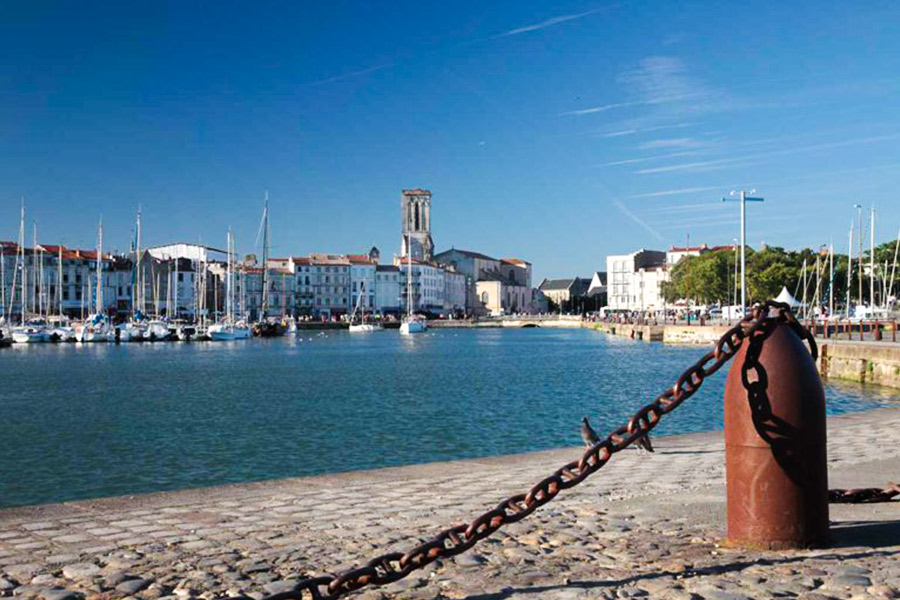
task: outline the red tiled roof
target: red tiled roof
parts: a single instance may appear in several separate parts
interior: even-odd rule
[[[700,252],[711,249],[707,244],[703,244],[699,246],[689,247],[682,247],[672,246],[669,251],[672,252]]]
[[[532,264],[528,262],[521,259],[515,258],[500,258],[501,262],[503,262],[522,265],[525,266]]]
[[[348,265],[349,261],[344,256],[333,254],[311,253],[309,257],[312,263],[318,264],[341,265]]]
[[[293,257],[293,260],[294,264],[310,265],[308,264],[312,263],[308,257]]]
[[[354,263],[361,263],[372,264],[375,262],[366,255],[362,254],[349,254],[345,256],[349,262]]]

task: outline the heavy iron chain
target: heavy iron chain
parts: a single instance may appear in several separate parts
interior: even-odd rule
[[[300,580],[294,590],[269,596],[263,600],[298,600],[307,596],[315,600],[332,600],[370,585],[381,586],[395,582],[439,559],[446,559],[463,553],[507,524],[518,522],[555,498],[561,491],[574,487],[607,464],[614,454],[626,448],[654,429],[663,416],[671,412],[698,391],[705,379],[715,373],[735,356],[745,340],[761,329],[769,318],[787,324],[809,345],[813,360],[817,359],[817,346],[812,334],[796,320],[788,304],[768,301],[754,306],[750,314],[720,337],[714,348],[680,375],[673,386],[658,395],[654,401],[640,409],[623,425],[589,448],[580,459],[566,464],[535,485],[526,493],[510,497],[469,523],[446,528],[429,540],[406,552],[392,552],[376,557],[363,566],[335,575],[326,575]]]
[[[900,496],[900,484],[890,482],[883,488],[833,489],[829,491],[829,503],[875,503],[890,502],[896,497]]]

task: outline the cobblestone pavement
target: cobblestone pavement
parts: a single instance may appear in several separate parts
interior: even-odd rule
[[[243,594],[253,597],[290,589],[298,577],[350,568],[379,552],[407,549],[444,526],[471,518],[513,492],[523,491],[581,451],[573,448],[521,455],[62,504],[0,511],[0,596],[65,600],[80,598],[215,598]],[[630,450],[618,455],[602,471],[524,521],[509,526],[471,551],[385,588],[362,591],[356,598],[435,598],[514,599],[639,598],[731,600],[768,597],[801,598],[900,598],[900,502],[878,505],[832,506],[834,545],[821,551],[753,552],[720,546],[724,530],[724,451],[721,433],[657,438],[655,455]],[[900,408],[829,419],[829,462],[832,487],[873,486],[900,479]]]

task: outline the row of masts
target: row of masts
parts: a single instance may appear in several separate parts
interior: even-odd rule
[[[798,287],[802,287],[802,294],[794,294],[801,297],[801,315],[805,318],[818,316],[817,310],[827,306],[829,315],[836,316],[834,286],[835,276],[834,243],[828,247],[827,255],[817,255],[815,265],[809,265],[805,258],[802,267]],[[892,260],[877,264],[875,254],[876,211],[873,207],[870,211],[869,240],[869,311],[879,308],[885,311],[889,310],[896,278],[898,258],[900,254],[900,230],[895,241]],[[856,306],[865,306],[864,289],[865,273],[863,251],[863,221],[860,209],[858,222],[851,221],[848,235],[847,278],[844,316],[849,319],[852,315],[853,297],[853,288],[857,287]],[[856,265],[853,254],[855,232],[857,244]],[[854,270],[858,273],[854,283]]]
[[[19,316],[23,324],[30,318],[49,319],[55,311],[61,320],[64,316],[63,246],[58,247],[56,284],[45,294],[44,256],[47,252],[38,244],[37,223],[33,224],[33,274],[30,282],[25,250],[26,240],[26,213],[24,199],[21,204],[15,267],[12,274],[12,284],[8,287],[4,249],[0,245],[0,304],[5,310],[0,316],[12,323],[17,294],[19,302]],[[160,303],[165,302],[167,316],[177,317],[179,307],[180,269],[181,258],[172,258],[166,274],[167,281],[165,298],[162,298],[162,279],[152,263],[146,269],[142,247],[142,211],[138,206],[132,249],[131,319],[150,316],[158,319],[162,313]],[[101,218],[98,226],[94,276],[87,278],[80,295],[80,315],[82,319],[92,314],[105,313],[104,290],[108,282],[104,283],[103,270],[103,223]],[[234,233],[229,229],[228,235],[226,295],[226,319],[232,323],[246,314],[244,272],[240,273],[240,299],[237,295]],[[207,264],[204,259],[192,260],[194,293],[193,313],[199,324],[206,324],[208,312],[208,293]],[[268,265],[269,236],[268,195],[266,191],[264,209],[260,230],[263,241],[263,266]],[[267,317],[269,300],[268,269],[264,267],[262,271],[262,296],[260,321]],[[213,286],[214,306],[218,307],[218,286]],[[147,299],[148,274],[152,299]],[[172,316],[171,307],[176,307]]]

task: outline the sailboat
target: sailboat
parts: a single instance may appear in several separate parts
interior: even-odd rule
[[[29,321],[27,317],[28,306],[27,297],[28,282],[27,277],[27,267],[25,257],[25,207],[23,201],[21,207],[21,215],[18,245],[17,266],[17,271],[21,271],[20,299],[21,305],[21,321],[20,326],[13,329],[11,333],[12,340],[17,343],[38,343],[50,341],[50,336],[42,323]],[[35,268],[35,275],[38,269]],[[13,285],[15,288],[15,279]]]
[[[411,235],[409,235],[407,246],[407,313],[402,322],[400,328],[400,333],[406,335],[425,332],[427,326],[424,319],[414,314],[413,307],[412,282],[412,263],[411,254],[412,250]]]
[[[361,309],[361,305],[365,292],[365,281],[360,281],[360,287],[356,305],[350,319],[349,332],[371,332],[383,329],[382,325],[377,323],[372,323],[366,322],[366,316],[365,311]],[[360,320],[357,323],[357,314]]]
[[[268,279],[268,255],[269,233],[268,194],[266,191],[264,208],[260,231],[263,236],[262,271],[261,278],[262,282],[261,299],[261,307],[258,321],[253,328],[253,335],[260,337],[273,337],[284,336],[287,327],[283,321],[273,320],[269,319],[267,315],[268,311],[269,284]]]
[[[89,315],[87,319],[75,328],[76,342],[106,342],[115,340],[115,333],[105,312],[104,307],[102,261],[103,256],[102,251],[103,227],[101,219],[98,229],[98,245],[96,255],[95,313]]]
[[[58,320],[56,326],[50,331],[51,339],[60,342],[72,342],[76,341],[74,328],[68,325],[68,320],[64,314],[62,297],[63,283],[63,249],[60,245],[58,249],[57,266],[57,274],[56,297],[58,308]]]
[[[144,291],[141,264],[141,207],[138,206],[135,228],[135,234],[132,244],[132,276],[131,280],[132,308],[130,320],[119,327],[120,342],[143,341],[146,333],[146,326],[143,313],[144,307],[142,300]]]
[[[226,341],[248,339],[251,335],[250,329],[242,322],[235,322],[234,311],[235,297],[234,274],[234,241],[232,233],[229,229],[227,244],[228,258],[226,276],[226,316],[224,322],[212,324],[208,329],[208,334],[211,340],[218,341]]]

